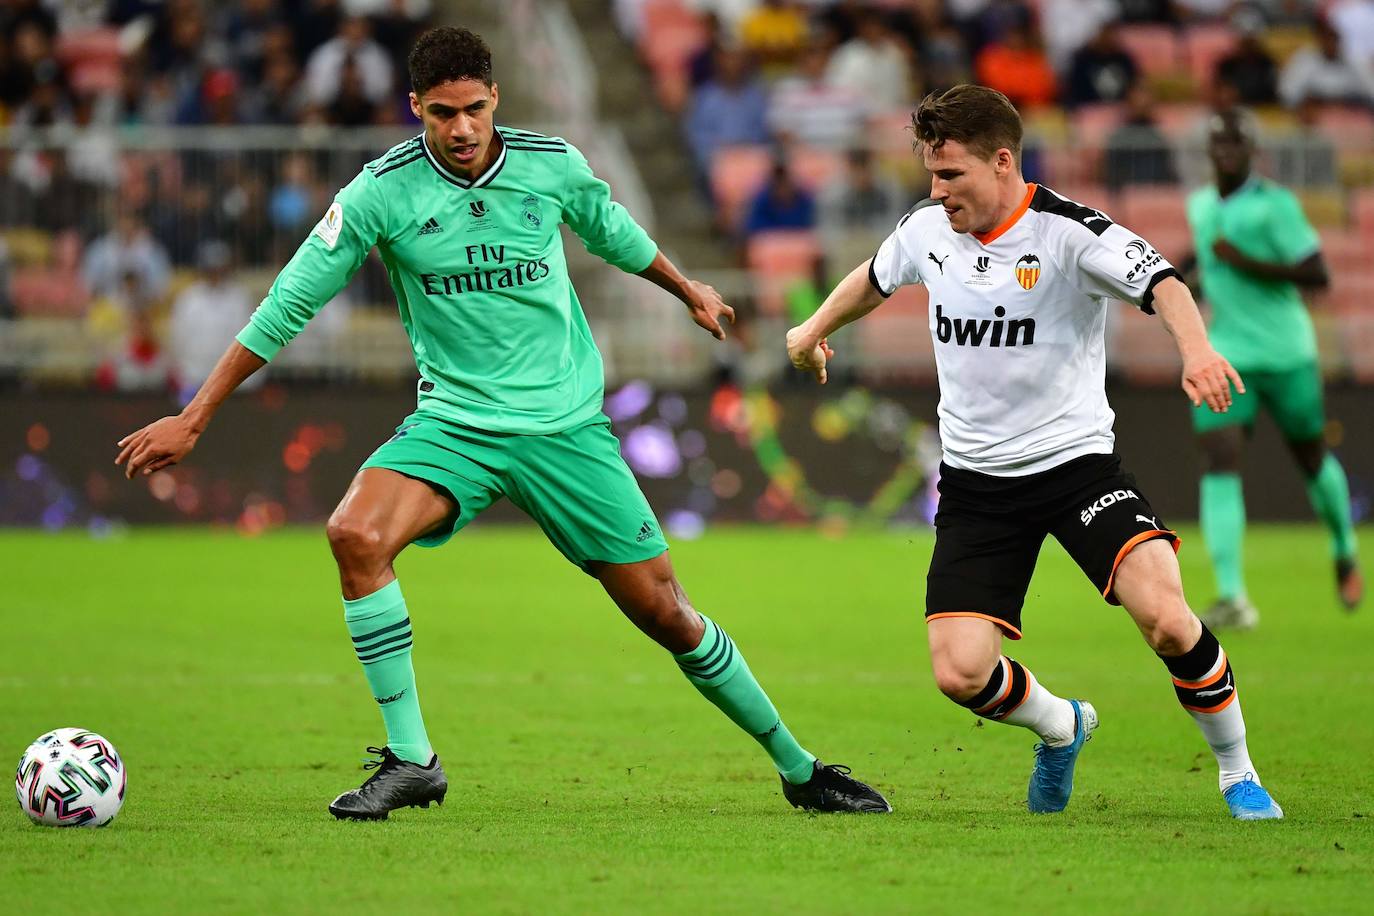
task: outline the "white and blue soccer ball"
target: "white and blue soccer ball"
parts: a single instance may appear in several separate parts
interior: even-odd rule
[[[16,772],[16,795],[21,808],[37,824],[62,827],[81,826],[95,827],[107,825],[121,809],[126,789],[126,773],[123,762],[111,742],[96,733],[80,728],[61,728],[45,734],[33,742],[24,753]]]

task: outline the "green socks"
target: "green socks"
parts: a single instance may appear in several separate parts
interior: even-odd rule
[[[724,712],[734,723],[754,737],[769,755],[778,771],[791,783],[802,784],[811,778],[815,757],[801,747],[781,721],[778,713],[729,637],[714,622],[702,615],[705,631],[701,642],[695,650],[674,657],[686,676],[706,698]]]
[[[427,766],[433,755],[419,707],[411,658],[412,632],[407,610],[398,581],[394,580],[376,592],[355,600],[344,600],[345,619],[355,650],[375,699],[380,706],[391,751],[403,760]]]
[[[1340,464],[1332,454],[1327,453],[1317,475],[1308,481],[1307,490],[1313,508],[1330,533],[1334,559],[1339,559],[1355,557],[1356,543],[1352,521],[1347,478]]]
[[[1241,477],[1236,473],[1209,473],[1202,476],[1200,490],[1200,521],[1203,537],[1212,561],[1219,597],[1223,599],[1235,599],[1245,596],[1242,554],[1245,514]]]

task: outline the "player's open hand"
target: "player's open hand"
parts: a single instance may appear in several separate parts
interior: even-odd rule
[[[821,384],[826,384],[827,378],[827,361],[835,355],[826,338],[815,341],[803,326],[792,328],[787,334],[787,349],[790,360],[796,368],[813,373]]]
[[[161,419],[125,437],[116,443],[121,450],[115,461],[116,465],[124,464],[126,478],[131,479],[140,472],[145,475],[175,464],[193,449],[200,434],[183,416],[169,416]]]
[[[710,285],[697,281],[689,281],[687,305],[690,314],[695,323],[712,334],[719,341],[727,338],[721,322],[722,317],[733,324],[735,320],[735,310],[725,303],[719,293]]]
[[[1237,393],[1244,394],[1245,387],[1239,374],[1224,357],[1209,346],[1194,356],[1185,357],[1181,386],[1195,407],[1205,402],[1213,412],[1226,412],[1232,402],[1232,383]]]

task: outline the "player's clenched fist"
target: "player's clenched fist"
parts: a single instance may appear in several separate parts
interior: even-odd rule
[[[835,355],[825,338],[816,341],[803,325],[790,330],[787,335],[787,347],[790,360],[796,368],[813,373],[822,385],[827,382],[827,361]]]

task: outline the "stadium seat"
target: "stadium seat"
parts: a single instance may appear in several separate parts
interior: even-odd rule
[[[1140,232],[1146,232],[1148,227],[1180,227],[1186,229],[1186,193],[1182,188],[1173,186],[1128,186],[1120,192],[1114,216],[1124,223]]]
[[[851,357],[843,353],[838,354],[841,360],[850,359],[863,366],[865,376],[877,382],[929,382],[936,377],[933,343],[929,329],[928,292],[924,286],[908,286],[900,289],[863,320],[854,325],[851,339],[858,352]]]
[[[1175,342],[1160,320],[1128,305],[1113,303],[1108,306],[1116,311],[1109,317],[1109,340],[1108,365],[1132,382],[1150,385],[1164,385],[1176,383],[1181,369],[1181,362]]]
[[[1170,26],[1150,24],[1129,24],[1121,27],[1118,33],[1122,45],[1135,61],[1141,72],[1147,76],[1153,76],[1174,73],[1182,69],[1182,56],[1177,32]]]
[[[1374,148],[1374,114],[1365,109],[1338,105],[1324,107],[1317,113],[1317,125],[1322,132],[1332,139],[1338,149],[1367,152]]]
[[[1207,112],[1207,106],[1198,103],[1188,102],[1176,102],[1158,105],[1155,112],[1158,125],[1163,133],[1172,140],[1186,138],[1195,127],[1201,123]]]
[[[1100,152],[1110,134],[1122,121],[1124,114],[1124,107],[1116,103],[1103,103],[1082,106],[1073,113],[1072,120],[1073,131],[1078,147]]]
[[[30,267],[15,270],[11,279],[9,293],[18,314],[25,316],[58,317],[79,317],[85,314],[89,297],[79,277],[75,272],[54,267]]]
[[[711,170],[711,187],[717,207],[727,224],[733,226],[738,225],[749,201],[766,181],[772,161],[772,154],[767,146],[728,146],[719,150],[712,159]]]
[[[1362,188],[1353,192],[1352,201],[1353,222],[1357,233],[1371,249],[1374,249],[1374,188]]]
[[[644,27],[639,40],[639,50],[648,66],[657,74],[666,71],[684,71],[691,56],[704,45],[707,37],[702,18],[679,0],[649,0],[644,9]]]
[[[789,170],[798,183],[814,192],[828,182],[836,180],[844,170],[844,160],[842,154],[837,151],[799,145],[791,147],[788,153]]]
[[[1197,86],[1207,86],[1212,82],[1218,62],[1228,54],[1237,45],[1237,32],[1227,23],[1195,23],[1186,28],[1183,34],[1183,47],[1191,78]]]
[[[1316,189],[1299,189],[1297,193],[1308,220],[1318,227],[1343,227],[1346,222],[1346,205],[1344,192],[1336,189],[1320,188]]]
[[[69,67],[76,64],[98,62],[119,65],[123,57],[119,30],[112,28],[99,28],[76,31],[62,31],[57,35],[53,52],[60,62]]]
[[[784,309],[784,295],[788,286],[796,281],[813,277],[817,263],[822,257],[822,250],[817,234],[808,230],[777,230],[758,233],[749,238],[746,247],[746,260],[750,271],[754,274],[760,310],[766,314],[774,315],[781,314]]]
[[[1340,229],[1326,229],[1321,232],[1322,253],[1329,270],[1334,274],[1347,272],[1358,273],[1366,269],[1371,256],[1374,252],[1368,240]]]

